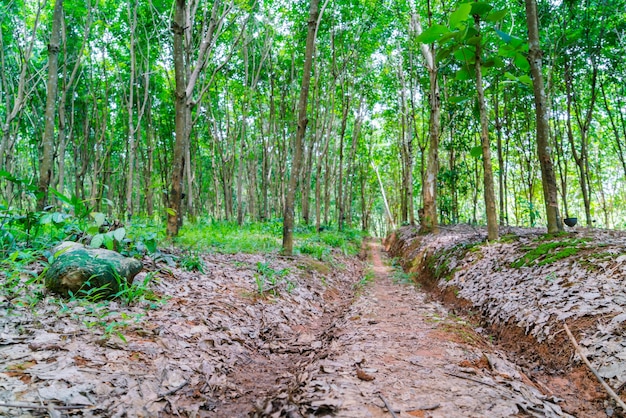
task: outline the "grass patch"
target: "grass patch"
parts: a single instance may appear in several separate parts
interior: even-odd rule
[[[588,247],[585,245],[590,239],[570,239],[568,240],[544,242],[535,247],[525,247],[522,249],[529,251],[510,265],[514,268],[520,268],[526,266],[541,266],[553,263],[559,260],[567,258],[577,254],[582,250]]]
[[[274,220],[263,223],[247,223],[241,226],[234,222],[214,221],[202,221],[192,224],[186,224],[181,230],[179,235],[174,242],[185,248],[190,248],[200,251],[213,251],[226,254],[245,253],[278,253],[282,246],[282,220]],[[332,250],[337,249],[347,256],[358,255],[364,234],[356,230],[346,230],[341,232],[331,229],[327,229],[320,233],[316,232],[314,227],[305,225],[294,228],[294,249],[296,254],[304,254],[321,261],[330,261]]]

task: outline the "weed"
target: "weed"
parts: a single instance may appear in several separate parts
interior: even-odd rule
[[[179,262],[180,266],[184,269],[188,271],[197,271],[204,274],[204,262],[198,253],[190,252],[180,257]]]
[[[370,268],[368,268],[365,272],[364,276],[356,283],[353,286],[357,295],[361,293],[364,289],[367,286],[374,281],[375,277],[375,275],[374,271]]]
[[[540,243],[537,247],[524,247],[528,252],[511,264],[511,267],[518,268],[535,265],[540,266],[547,265],[562,259],[570,257],[576,254],[580,251],[585,248],[585,244],[589,239],[571,239],[562,241],[552,241]]]
[[[267,292],[271,292],[275,296],[278,294],[277,289],[283,281],[286,283],[286,288],[289,293],[295,289],[296,285],[292,282],[286,279],[286,276],[290,274],[290,269],[286,268],[280,270],[276,270],[270,267],[269,263],[257,262],[257,271],[254,275],[255,283],[257,288],[257,292],[262,295]]]

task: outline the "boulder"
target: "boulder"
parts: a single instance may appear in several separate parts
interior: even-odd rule
[[[66,296],[72,294],[79,297],[110,298],[120,291],[120,284],[132,283],[133,278],[142,270],[142,263],[134,258],[125,257],[113,250],[90,248],[78,243],[66,241],[58,245],[51,250],[54,256],[54,260],[44,275],[45,286],[53,292]]]

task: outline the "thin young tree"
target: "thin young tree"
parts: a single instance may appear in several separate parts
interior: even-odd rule
[[[437,198],[437,176],[439,168],[439,158],[438,154],[441,125],[441,104],[438,77],[438,70],[437,66],[435,44],[430,44],[420,43],[420,47],[424,60],[424,65],[429,75],[429,144],[426,170],[423,181],[424,183],[422,189],[423,209],[420,219],[420,233],[435,233],[438,231],[437,208],[436,202]],[[422,26],[417,14],[413,12],[411,20],[414,33],[418,36],[422,33]],[[430,1],[428,5],[430,11]]]
[[[38,210],[43,210],[47,203],[48,191],[52,177],[52,171],[54,163],[56,103],[58,88],[58,55],[60,48],[60,37],[63,14],[63,0],[56,0],[54,9],[52,26],[50,40],[48,46],[48,66],[47,97],[46,101],[44,133],[42,143],[42,157],[40,163],[40,172],[38,188],[39,195],[37,204]]]
[[[564,228],[559,215],[558,202],[558,192],[556,182],[556,177],[549,149],[549,125],[547,103],[542,72],[542,52],[540,47],[536,0],[525,0],[526,14],[529,39],[529,50],[528,59],[533,80],[533,89],[535,102],[536,124],[536,135],[537,151],[542,174],[542,184],[546,210],[548,234],[556,233]]]
[[[305,133],[308,122],[307,115],[307,107],[308,97],[315,44],[316,29],[318,24],[319,12],[319,0],[311,0],[310,5],[304,64],[298,108],[298,120],[289,185],[285,200],[283,227],[283,253],[286,255],[292,255],[293,251],[293,231],[295,214],[294,207],[296,191],[303,151],[302,146]]]
[[[499,233],[495,198],[493,172],[491,157],[489,134],[487,108],[485,98],[481,67],[482,65],[482,53],[481,42],[477,42],[475,52],[475,67],[476,85],[480,117],[481,135],[480,133],[483,162],[483,173],[484,197],[487,220],[488,240],[491,241],[498,239]],[[480,15],[476,14],[474,16],[475,28],[480,37]]]

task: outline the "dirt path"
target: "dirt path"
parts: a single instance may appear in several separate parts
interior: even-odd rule
[[[337,324],[337,330],[324,359],[307,367],[312,376],[304,391],[326,392],[326,398],[319,400],[319,404],[334,409],[334,415],[345,417],[452,417],[567,416],[557,404],[543,395],[510,363],[499,353],[495,352],[462,320],[449,314],[442,305],[427,298],[426,294],[411,286],[393,283],[390,267],[384,266],[379,243],[370,242],[370,258],[376,278],[349,309],[344,319]],[[385,402],[394,412],[388,411]]]

